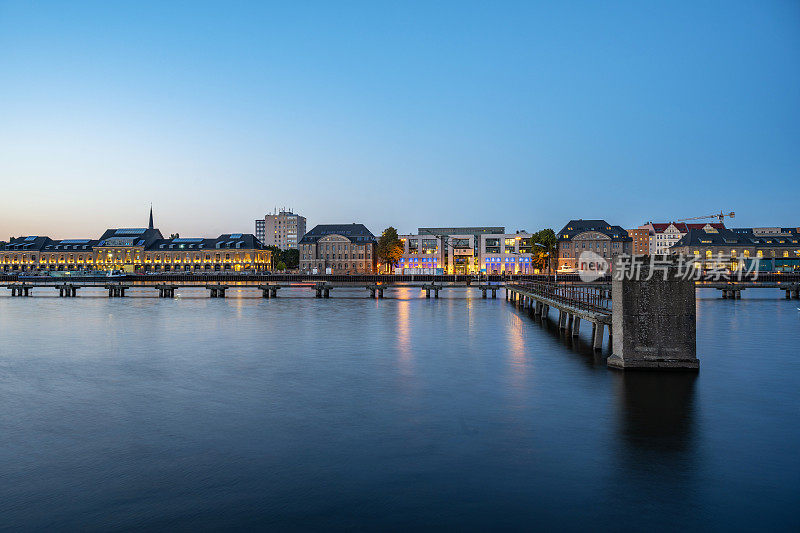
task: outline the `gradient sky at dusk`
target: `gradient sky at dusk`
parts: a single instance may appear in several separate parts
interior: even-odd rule
[[[376,233],[390,224],[407,233],[420,226],[505,225],[508,230],[560,227],[570,218],[604,218],[623,227],[735,209],[735,226],[800,225],[800,2],[468,2],[8,2],[0,0],[0,239],[23,234],[96,238],[105,227],[144,226],[151,201],[161,231],[186,236],[252,231],[253,219],[277,206],[291,207],[308,217],[309,225],[361,221]]]

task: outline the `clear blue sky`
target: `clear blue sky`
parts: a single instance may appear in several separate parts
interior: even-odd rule
[[[432,225],[505,225],[509,230],[560,227],[570,218],[602,218],[625,227],[725,210],[738,212],[734,225],[800,225],[800,1],[703,2],[277,2],[0,2],[0,238],[23,233],[95,238],[104,227],[144,225],[151,200],[160,229],[188,236],[252,230],[253,219],[276,206],[290,206],[308,217],[309,224],[361,221],[376,233],[390,224],[405,232]]]

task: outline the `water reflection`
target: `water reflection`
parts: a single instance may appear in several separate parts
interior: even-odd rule
[[[620,433],[627,446],[651,450],[681,452],[690,449],[694,433],[696,372],[617,372],[616,388]]]

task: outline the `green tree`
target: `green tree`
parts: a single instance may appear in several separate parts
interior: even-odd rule
[[[389,269],[396,264],[403,254],[403,245],[395,228],[390,226],[384,230],[378,240],[377,247],[377,258]]]
[[[546,270],[549,275],[557,255],[558,247],[558,241],[555,233],[553,229],[547,228],[534,233],[531,238],[531,247],[532,251],[536,256],[536,261],[542,270]]]
[[[295,269],[299,268],[299,249],[288,249],[283,251],[281,259],[285,264],[287,269]]]
[[[279,260],[275,263],[275,270],[277,270],[282,271],[287,269],[286,265],[283,261]]]

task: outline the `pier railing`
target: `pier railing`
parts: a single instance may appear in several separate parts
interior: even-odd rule
[[[610,289],[601,287],[583,285],[572,281],[563,282],[541,281],[518,281],[509,285],[519,289],[550,300],[584,310],[607,314],[611,314],[611,306]]]

